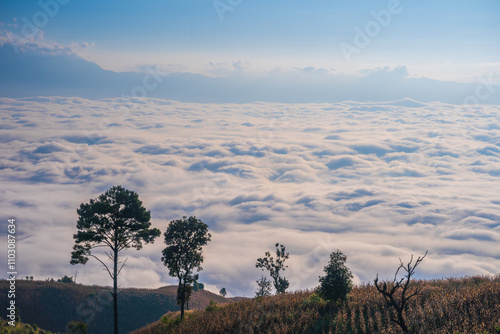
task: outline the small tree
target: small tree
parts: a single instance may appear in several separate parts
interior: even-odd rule
[[[225,288],[222,288],[219,293],[225,298],[225,297],[227,294],[227,292]]]
[[[327,266],[324,267],[325,276],[319,278],[320,285],[318,289],[319,294],[325,299],[333,301],[336,301],[340,299],[345,300],[348,294],[352,289],[352,280],[353,276],[351,271],[346,265],[347,257],[339,250],[330,254],[330,260]]]
[[[117,286],[118,277],[125,264],[126,260],[122,263],[119,259],[119,252],[130,247],[140,250],[143,243],[153,243],[155,238],[161,234],[160,230],[151,227],[150,212],[144,208],[136,193],[125,189],[120,186],[116,186],[111,188],[94,200],[86,204],[82,203],[77,211],[79,218],[77,222],[78,232],[73,236],[75,240],[70,264],[86,264],[91,256],[100,262],[105,268],[113,281],[114,333],[118,334],[118,327]],[[99,247],[109,248],[109,253],[105,253],[113,264],[112,271],[103,261],[93,254],[92,250]]]
[[[265,257],[257,259],[256,266],[257,268],[266,269],[270,272],[270,275],[273,280],[274,286],[278,294],[285,292],[289,285],[289,281],[284,277],[279,276],[282,269],[284,271],[288,266],[284,265],[285,260],[289,258],[289,253],[285,253],[285,246],[278,243],[275,244],[276,250],[276,260],[272,257],[269,251],[265,253]]]
[[[384,282],[379,283],[378,274],[374,281],[376,289],[382,294],[387,305],[393,310],[393,314],[391,316],[391,320],[399,325],[403,333],[411,333],[406,323],[404,316],[404,312],[406,309],[409,301],[420,293],[420,288],[417,287],[410,292],[409,289],[411,280],[415,272],[416,267],[419,265],[428,253],[427,250],[423,257],[418,257],[413,265],[413,255],[411,255],[411,259],[405,266],[400,258],[400,264],[396,271],[393,281],[388,283]],[[405,273],[399,280],[397,276],[402,269]]]
[[[271,295],[271,281],[267,280],[267,278],[263,276],[262,276],[260,280],[256,281],[258,285],[258,289],[256,293],[256,297],[260,297],[269,296]]]
[[[204,290],[204,285],[203,283],[195,282],[194,281],[193,287],[193,291],[195,292]]]
[[[184,217],[181,219],[171,221],[164,235],[167,247],[162,251],[162,262],[169,270],[169,275],[178,278],[177,302],[181,309],[181,320],[184,316],[184,306],[189,300],[193,288],[191,284],[198,280],[199,275],[192,272],[196,269],[198,272],[202,270],[201,264],[203,261],[202,248],[211,240],[211,236],[208,232],[208,226],[200,220],[193,216],[188,218]]]

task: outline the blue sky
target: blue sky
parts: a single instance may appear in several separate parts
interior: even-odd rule
[[[209,63],[225,65],[240,61],[250,70],[270,70],[278,67],[286,69],[311,66],[344,72],[353,72],[368,68],[387,66],[407,66],[411,75],[429,77],[442,80],[467,81],[499,68],[500,43],[498,42],[500,2],[492,0],[474,1],[425,1],[395,0],[377,1],[319,0],[306,2],[277,0],[273,1],[224,0],[212,1],[92,1],[61,0],[56,14],[41,27],[44,39],[64,45],[90,43],[90,47],[78,51],[81,56],[111,70],[135,70],[144,64],[158,64],[189,72],[205,72],[209,67]],[[57,0],[27,1],[3,0],[0,5],[0,21],[3,29],[19,33],[25,16],[31,23],[37,12],[44,11],[39,3],[52,4]],[[357,27],[364,31],[367,24],[375,22],[372,13],[386,10],[392,5],[398,8],[398,14],[392,14],[386,26],[381,28],[365,47],[348,62],[344,56],[339,45],[344,42],[353,45]],[[215,4],[230,9],[218,15]]]

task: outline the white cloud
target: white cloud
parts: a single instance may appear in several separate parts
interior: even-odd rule
[[[170,220],[186,215],[195,215],[209,224],[214,240],[205,248],[205,262],[199,279],[213,290],[225,287],[230,294],[252,296],[261,273],[255,266],[255,261],[278,242],[285,244],[291,255],[286,273],[293,289],[314,287],[330,252],[339,249],[345,253],[358,282],[372,280],[377,273],[389,279],[400,260],[429,251],[429,255],[418,270],[421,277],[495,273],[500,265],[496,246],[500,237],[500,199],[497,192],[500,130],[495,119],[500,106],[483,106],[464,109],[454,115],[455,106],[406,100],[387,103],[276,104],[262,103],[234,105],[183,103],[153,99],[132,100],[126,113],[116,110],[113,99],[92,101],[79,98],[42,97],[44,98],[0,99],[1,133],[0,137],[1,227],[9,216],[18,219],[19,273],[37,278],[72,276],[78,269],[78,282],[108,285],[112,282],[96,261],[75,268],[69,264],[78,206],[117,184],[138,192],[146,208],[151,209],[153,225],[164,231]],[[122,258],[129,258],[120,286],[155,287],[175,282],[160,261],[163,240],[161,236],[153,245],[147,245],[139,252],[130,249]]]
[[[43,30],[37,28],[34,32],[27,35],[10,29],[0,28],[0,47],[11,45],[16,52],[23,51],[21,52],[33,51],[37,53],[54,55],[61,54],[69,55],[74,54],[80,54],[87,49],[95,47],[95,43],[84,41],[86,42],[77,43],[73,41],[67,45],[55,42],[45,38]]]

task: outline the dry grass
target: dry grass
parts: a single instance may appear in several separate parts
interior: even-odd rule
[[[218,307],[210,311],[192,311],[183,322],[178,321],[178,313],[170,313],[161,320],[133,333],[137,334],[162,333],[387,333],[402,333],[397,325],[390,320],[391,311],[373,285],[371,284],[354,288],[347,301],[336,304],[326,303],[311,292],[306,291],[290,293],[284,295],[247,300]],[[405,314],[407,323],[414,333],[499,333],[500,319],[500,277],[470,277],[414,282],[413,288],[421,287],[421,294],[410,302]]]

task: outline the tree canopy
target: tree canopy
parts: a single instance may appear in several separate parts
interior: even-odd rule
[[[321,296],[326,299],[334,301],[346,298],[348,293],[352,290],[352,280],[353,276],[350,269],[346,265],[347,257],[339,250],[330,254],[330,260],[327,266],[324,267],[325,276],[319,278],[320,285],[318,289]]]
[[[126,248],[134,247],[139,251],[142,247],[142,242],[148,243],[153,242],[155,237],[159,236],[162,233],[156,228],[151,229],[150,212],[143,207],[137,193],[125,189],[120,186],[116,186],[111,188],[101,195],[96,199],[91,199],[89,203],[82,203],[77,211],[79,216],[77,224],[78,232],[74,235],[75,243],[72,255],[71,263],[75,264],[79,263],[84,264],[88,262],[88,256],[93,256],[91,250],[98,247],[107,246],[113,251],[118,252]]]
[[[166,247],[162,252],[162,262],[168,268],[170,276],[178,278],[179,282],[178,288],[177,301],[181,308],[181,319],[184,315],[184,304],[188,302],[193,288],[191,284],[198,280],[199,274],[194,274],[194,270],[198,271],[202,271],[203,254],[202,247],[208,244],[212,237],[208,231],[208,225],[193,216],[188,218],[184,216],[180,219],[171,221],[164,234]]]

